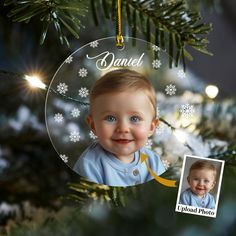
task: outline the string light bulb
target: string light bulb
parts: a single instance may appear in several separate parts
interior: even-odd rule
[[[173,134],[174,134],[178,141],[184,144],[186,143],[187,137],[186,133],[181,130],[175,129],[177,130],[174,130]]]
[[[218,87],[214,85],[208,85],[207,87],[206,85],[205,92],[209,98],[213,99],[218,95],[219,91]]]
[[[31,87],[35,87],[43,89],[46,89],[47,86],[42,82],[39,76],[35,75],[30,75],[32,76],[27,75],[26,74],[24,79],[28,81]]]

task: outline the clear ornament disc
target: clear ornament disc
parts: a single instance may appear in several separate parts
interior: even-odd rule
[[[175,96],[185,93],[183,87],[180,91],[177,86],[182,85],[191,86],[188,81],[184,72],[180,69],[169,69],[169,55],[159,47],[144,40],[128,37],[124,37],[124,47],[121,49],[117,48],[115,41],[115,37],[108,37],[91,42],[78,49],[67,58],[63,62],[56,72],[49,86],[46,99],[45,110],[46,124],[48,133],[53,146],[60,157],[67,165],[73,169],[74,164],[87,147],[97,139],[86,123],[86,119],[89,109],[89,93],[96,80],[106,73],[112,70],[124,68],[134,70],[146,76],[150,81],[157,92],[157,114],[159,118],[163,118],[168,121],[171,117],[170,124],[161,121],[157,127],[153,137],[147,140],[146,147],[159,154],[167,168],[172,163],[182,154],[177,151],[174,157],[168,157],[168,160],[163,159],[164,154],[162,148],[158,145],[162,142],[172,138],[171,125],[175,125],[179,116],[183,115],[187,119],[191,118],[194,108],[191,104],[182,104],[179,108],[175,103]],[[167,97],[170,101],[167,106],[165,101]]]

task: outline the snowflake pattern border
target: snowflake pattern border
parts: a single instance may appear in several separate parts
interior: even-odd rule
[[[57,113],[54,115],[54,119],[56,123],[62,123],[64,119],[63,115],[61,113]]]
[[[177,90],[175,85],[171,84],[170,84],[166,86],[165,90],[167,95],[171,95],[169,96],[175,95],[176,90]]]
[[[152,65],[154,69],[160,68],[162,64],[160,60],[156,59],[157,60],[153,60]]]
[[[75,118],[79,117],[80,115],[80,110],[77,108],[73,108],[72,112],[71,110],[71,115]]]
[[[66,163],[68,162],[68,156],[67,156],[64,154],[60,154],[60,158]]]
[[[153,143],[152,139],[148,139],[146,143],[145,142],[145,147],[149,149],[151,149],[153,144]]]
[[[86,68],[81,68],[78,73],[80,77],[83,77],[81,78],[87,77],[88,73],[88,72]]]
[[[177,74],[178,77],[182,79],[185,78],[186,78],[186,72],[185,74],[184,70],[179,70]]]
[[[170,168],[170,162],[168,160],[164,159],[163,161],[162,159],[162,163],[165,169],[166,170]]]
[[[68,90],[68,85],[67,85],[64,83],[59,83],[57,86],[57,92],[59,92],[61,94],[65,94]]]
[[[193,105],[187,104],[183,104],[182,106],[181,104],[180,112],[185,118],[189,118],[192,117],[194,112],[195,112],[194,107]]]
[[[73,57],[71,56],[69,56],[65,61],[65,63],[69,64],[73,61]]]
[[[98,47],[99,43],[97,40],[95,41],[94,41],[90,43],[90,47],[94,48]]]
[[[94,140],[98,138],[93,132],[94,131],[90,131],[89,134],[90,138]]]
[[[156,45],[152,45],[152,50],[158,52],[156,51],[160,51],[162,49],[160,47]]]
[[[89,94],[89,90],[85,87],[81,87],[79,90],[79,95],[81,98],[85,97],[86,98]]]
[[[73,131],[71,132],[69,137],[71,142],[76,142],[80,141],[80,136],[79,132],[75,131]]]

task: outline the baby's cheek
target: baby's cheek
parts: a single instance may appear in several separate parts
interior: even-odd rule
[[[97,127],[97,136],[99,136],[101,138],[105,138],[109,136],[110,134],[111,129],[105,125],[101,125]]]
[[[135,134],[136,138],[141,139],[147,139],[148,135],[148,131],[146,127],[140,126],[141,127],[137,127],[135,130]]]

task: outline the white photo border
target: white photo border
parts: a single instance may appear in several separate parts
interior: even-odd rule
[[[223,160],[214,159],[197,156],[191,155],[185,155],[184,158],[182,166],[181,176],[180,179],[178,193],[177,198],[175,211],[177,212],[191,214],[216,218],[218,206],[219,199],[221,187],[222,180],[224,168],[225,161]],[[210,209],[198,207],[179,204],[179,201],[181,193],[183,179],[186,165],[185,166],[187,157],[189,157],[198,160],[206,160],[214,162],[218,162],[221,163],[220,174],[218,180],[218,187],[216,195],[216,202],[215,209]]]

